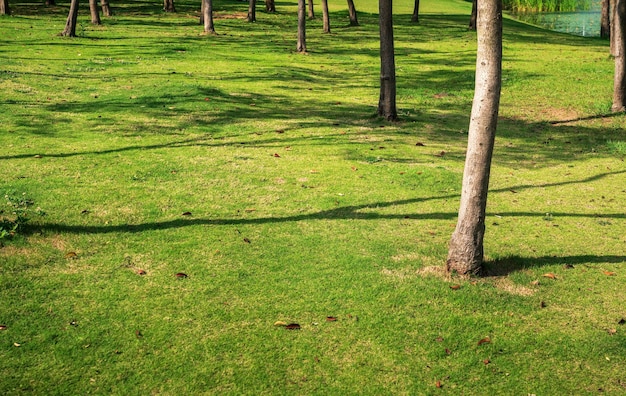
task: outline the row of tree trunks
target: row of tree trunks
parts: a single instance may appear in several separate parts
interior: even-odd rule
[[[392,0],[379,0],[379,15],[380,37],[380,59],[381,63],[380,76],[380,91],[378,107],[378,115],[389,121],[393,121],[397,120],[396,100],[396,84],[395,67],[394,44],[393,29],[392,6]]]
[[[10,15],[10,9],[8,0],[0,0],[0,15]]]
[[[469,129],[468,144],[462,186],[461,200],[456,228],[451,238],[446,266],[446,271],[463,275],[475,275],[481,272],[483,260],[483,241],[485,230],[485,218],[491,161],[498,117],[501,86],[502,56],[502,0],[479,0],[477,14],[477,27],[478,43],[476,65],[475,90]]]
[[[626,111],[626,0],[615,0],[615,8],[613,20],[612,38],[613,48],[613,55],[615,59],[614,88],[612,110],[615,112],[621,112]]]

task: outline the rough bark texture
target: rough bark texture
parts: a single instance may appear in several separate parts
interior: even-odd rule
[[[273,0],[265,0],[266,12],[271,13],[277,12],[276,11],[275,4],[275,1]]]
[[[97,0],[89,0],[90,13],[91,17],[91,23],[95,25],[100,25],[101,21],[99,13],[99,9],[97,5]]]
[[[212,0],[202,0],[202,20],[204,27],[204,33],[215,34],[215,31],[213,19],[213,9]]]
[[[0,15],[10,15],[10,9],[9,5],[8,0],[0,0]]]
[[[250,22],[256,22],[256,0],[249,0],[249,7],[247,17],[247,21]]]
[[[359,24],[357,16],[357,13],[353,0],[347,0],[349,16],[350,24],[352,26],[358,26]]]
[[[307,51],[306,44],[306,7],[305,0],[298,0],[298,20],[297,43],[297,52],[305,53]]]
[[[614,27],[613,31],[615,67],[613,100],[612,109],[615,112],[619,112],[626,111],[626,0],[615,0],[615,10],[613,22]]]
[[[78,13],[79,5],[79,0],[71,0],[68,16],[64,30],[61,32],[61,36],[76,37],[76,29]]]
[[[393,121],[397,120],[396,100],[396,84],[395,67],[394,44],[393,29],[392,6],[392,0],[379,0],[379,15],[380,37],[380,59],[381,63],[380,82],[380,91],[378,107],[378,115],[389,121]]]
[[[470,18],[469,27],[468,25],[469,30],[474,30],[474,32],[477,28],[477,0],[473,0],[472,3],[472,9]]]
[[[108,17],[112,16],[112,14],[108,0],[101,0],[100,3],[101,3],[102,13],[104,16]]]
[[[502,42],[502,0],[481,0],[478,4],[477,22],[478,40],[475,89],[469,129],[468,144],[463,179],[461,200],[457,225],[450,242],[446,270],[460,274],[479,274],[482,268],[483,254],[483,241],[485,229],[485,218],[490,169],[498,115],[501,86]]]
[[[322,5],[323,19],[323,32],[326,33],[331,33],[330,22],[329,12],[328,7],[328,0],[321,0]]]
[[[417,23],[419,22],[419,10],[420,2],[419,0],[415,0],[414,3],[414,8],[412,16],[411,21]]]
[[[174,4],[174,0],[164,0],[164,8],[163,8],[165,12],[176,12]]]
[[[315,19],[314,7],[313,0],[308,0],[308,18],[312,20],[313,19]]]
[[[601,23],[600,36],[603,38],[610,38],[610,0],[602,0],[601,11]]]

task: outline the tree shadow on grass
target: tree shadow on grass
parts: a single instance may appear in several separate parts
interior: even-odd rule
[[[597,255],[578,255],[574,256],[554,256],[528,257],[512,256],[484,262],[482,276],[506,277],[512,273],[529,269],[551,265],[560,264],[566,265],[607,264],[626,264],[626,255],[607,255],[603,256]]]

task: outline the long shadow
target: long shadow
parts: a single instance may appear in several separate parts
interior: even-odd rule
[[[512,256],[485,262],[483,268],[483,276],[503,277],[522,270],[557,264],[566,264],[571,265],[584,264],[626,264],[626,255],[607,255],[603,256],[597,255],[579,255],[575,256],[554,256],[528,257]]]

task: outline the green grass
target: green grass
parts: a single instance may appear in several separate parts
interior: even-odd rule
[[[412,3],[395,5],[399,122],[388,125],[375,117],[379,74],[376,2],[358,2],[360,27],[349,27],[344,3],[331,4],[333,34],[322,35],[321,17],[308,23],[308,55],[295,54],[295,3],[278,3],[278,14],[257,13],[258,23],[244,22],[245,2],[217,2],[216,36],[202,36],[195,3],[178,2],[178,14],[162,14],[158,3],[113,4],[115,15],[94,28],[82,9],[78,39],[60,38],[68,6],[46,8],[34,3],[12,3],[13,16],[0,18],[0,110],[3,116],[0,132],[0,193],[24,194],[47,215],[31,217],[14,239],[0,239],[0,345],[0,393],[69,394],[567,394],[624,393],[626,382],[624,286],[626,254],[625,116],[609,114],[613,67],[605,41],[553,33],[505,19],[503,95],[489,197],[485,253],[491,277],[471,280],[448,279],[440,275],[456,220],[473,87],[476,35],[466,29],[471,3],[462,1],[423,1],[420,25],[410,24]],[[301,331],[273,326],[276,321],[300,323]]]

